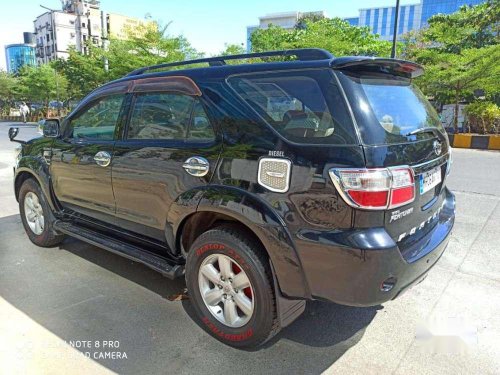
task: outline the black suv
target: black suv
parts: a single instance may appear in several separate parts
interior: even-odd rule
[[[185,276],[190,297],[201,325],[214,337],[237,348],[261,345],[305,311],[305,299],[320,299],[353,306],[372,306],[393,299],[422,279],[444,252],[454,223],[455,199],[445,185],[451,162],[449,142],[434,109],[411,80],[423,72],[419,65],[403,60],[366,57],[335,57],[321,49],[304,49],[201,59],[142,68],[95,90],[64,120],[46,119],[43,137],[24,142],[16,161],[14,186],[23,223],[30,240],[40,246],[55,246],[67,234],[144,264],[170,278]],[[12,127],[9,136],[14,141],[18,130]],[[238,59],[248,59],[242,64],[231,63]]]

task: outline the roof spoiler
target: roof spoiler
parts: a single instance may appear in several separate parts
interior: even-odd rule
[[[332,59],[330,64],[333,69],[357,71],[363,70],[381,72],[405,76],[409,78],[414,78],[423,74],[424,70],[422,66],[418,64],[409,61],[389,58],[380,58],[364,56],[359,56],[355,57],[341,57]]]

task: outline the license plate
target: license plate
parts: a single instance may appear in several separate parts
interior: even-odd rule
[[[441,183],[441,171],[439,167],[438,167],[426,172],[425,172],[420,175],[420,195],[424,194],[425,193],[434,187]]]

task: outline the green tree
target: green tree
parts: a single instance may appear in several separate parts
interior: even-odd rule
[[[469,122],[470,131],[486,134],[487,133],[493,133],[498,134],[500,130],[500,107],[494,103],[490,102],[475,102],[465,106],[465,112]]]
[[[16,93],[16,89],[18,85],[17,79],[15,76],[4,71],[0,71],[0,103],[1,107],[5,107],[6,105],[10,103],[14,100]]]
[[[378,35],[371,33],[369,27],[356,27],[339,18],[321,18],[319,19],[306,19],[302,20],[300,26],[290,30],[273,25],[269,25],[268,29],[258,29],[253,32],[251,36],[252,47],[253,51],[258,52],[271,50],[301,48],[322,48],[329,51],[336,56],[359,55],[390,56],[391,42],[380,40]]]
[[[428,28],[409,34],[406,38],[404,53],[407,59],[414,60],[424,65],[426,73],[416,81],[428,96],[432,96],[440,103],[454,103],[455,107],[453,126],[458,131],[458,108],[461,101],[473,98],[473,90],[482,88],[490,97],[500,92],[500,66],[498,62],[500,58],[500,53],[498,17],[500,10],[500,0],[493,0],[474,7],[463,7],[457,12],[450,15],[436,15],[429,20]]]
[[[180,61],[201,57],[201,53],[197,52],[183,36],[172,36],[167,33],[170,24],[162,26],[157,22],[150,22],[137,26],[132,30],[128,30],[128,39],[123,40],[111,39],[108,50],[104,52],[104,58],[107,59],[109,67],[109,78],[114,79],[120,77],[128,73],[137,68],[171,62]]]
[[[67,91],[68,84],[66,78],[49,65],[48,64],[37,67],[30,67],[26,66],[21,69],[19,73],[19,79],[18,98],[31,102],[43,102],[47,107],[50,100],[65,100],[68,98]]]
[[[490,0],[476,6],[462,6],[457,12],[450,14],[438,14],[428,19],[429,26],[422,34],[423,41],[444,52],[460,53],[462,49],[479,48],[500,43],[500,0]]]
[[[105,69],[104,64],[104,58],[102,50],[94,46],[87,47],[92,51],[92,55],[84,55],[78,52],[73,47],[69,52],[69,56],[66,60],[60,59],[53,62],[53,67],[68,80],[68,99],[80,98],[109,80],[109,75]]]
[[[67,78],[69,85],[69,95],[73,98],[80,98],[104,83],[124,76],[137,68],[199,57],[202,56],[189,43],[183,36],[171,36],[167,33],[169,24],[162,26],[155,22],[149,22],[139,25],[134,28],[126,30],[127,39],[116,39],[112,35],[105,49],[93,45],[89,42],[87,46],[88,54],[84,55],[74,50],[70,50],[68,59],[55,62],[54,67]]]
[[[238,44],[226,44],[225,47],[225,49],[218,54],[221,56],[226,56],[233,55],[244,54],[246,51],[243,46],[242,46]]]
[[[304,15],[299,18],[295,26],[295,28],[300,29],[305,29],[307,26],[307,21],[314,22],[325,19],[326,18],[323,14],[313,13],[312,12]]]

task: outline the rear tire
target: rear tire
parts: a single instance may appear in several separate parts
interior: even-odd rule
[[[210,334],[225,344],[239,348],[260,346],[280,331],[277,315],[275,295],[269,262],[260,245],[247,236],[237,226],[225,225],[209,230],[198,237],[189,249],[186,266],[186,280],[190,297],[201,326]]]
[[[22,222],[25,230],[29,238],[35,245],[43,247],[52,247],[59,244],[64,239],[64,235],[58,234],[53,228],[53,224],[55,220],[54,216],[39,185],[34,179],[31,178],[24,181],[19,191],[19,206]]]

